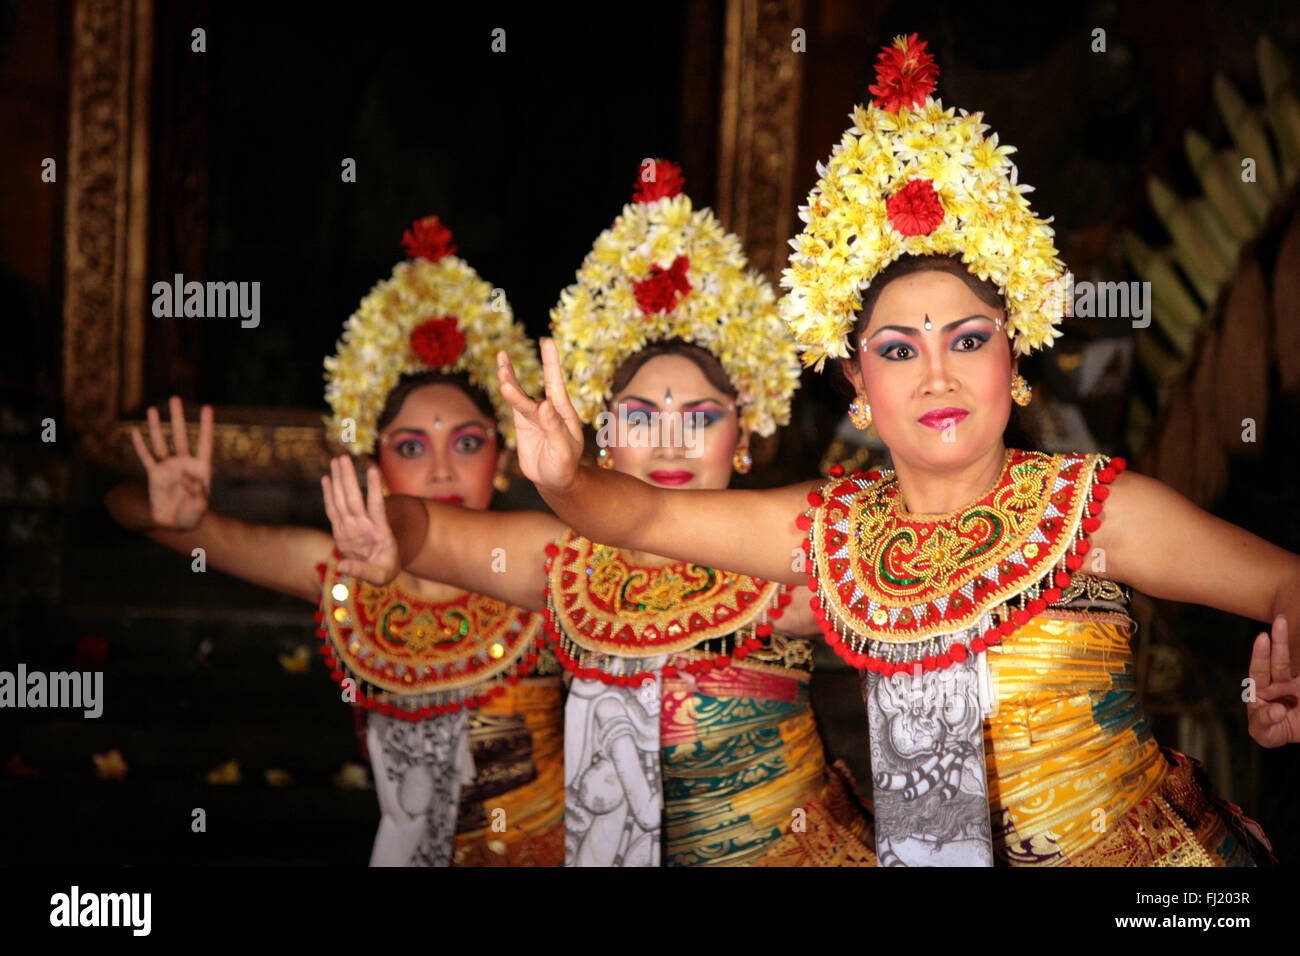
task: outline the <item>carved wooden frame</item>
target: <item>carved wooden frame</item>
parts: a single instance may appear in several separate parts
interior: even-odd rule
[[[804,54],[793,50],[793,30],[807,27],[805,0],[727,0],[716,208],[724,225],[742,239],[751,265],[774,281],[785,266],[793,224],[794,205],[792,201],[799,136]]]
[[[63,391],[66,419],[91,459],[114,468],[138,468],[129,438],[130,428],[145,423],[124,416],[140,413],[146,395],[143,362],[147,315],[150,95],[153,66],[154,0],[76,0],[73,10],[64,266]],[[316,477],[327,467],[329,454],[319,413],[295,409],[217,409],[213,456],[224,472],[247,477]]]

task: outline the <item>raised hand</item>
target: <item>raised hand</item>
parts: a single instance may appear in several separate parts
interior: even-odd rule
[[[211,461],[213,441],[213,412],[210,405],[201,406],[197,455],[191,454],[182,403],[178,396],[171,396],[170,403],[172,437],[177,454],[171,455],[163,438],[158,411],[152,406],[146,411],[152,449],[151,455],[138,428],[131,429],[132,444],[147,473],[151,519],[157,527],[187,532],[197,526],[208,509],[211,483]]]
[[[542,490],[565,491],[576,476],[584,445],[582,425],[568,395],[556,345],[551,338],[541,340],[545,393],[545,400],[534,402],[520,387],[506,352],[499,352],[497,358],[501,393],[513,408],[518,458],[522,472]]]
[[[381,477],[378,467],[370,465],[367,475],[367,496],[364,503],[353,463],[347,455],[330,460],[331,475],[322,477],[322,492],[335,543],[342,556],[337,568],[341,574],[359,578],[377,586],[382,586],[394,580],[401,569],[398,546],[388,521],[381,489]]]
[[[1300,741],[1300,683],[1291,672],[1287,619],[1279,614],[1273,622],[1272,633],[1261,632],[1255,641],[1252,653],[1249,675],[1254,683],[1255,700],[1247,703],[1250,734],[1261,746],[1273,748]]]

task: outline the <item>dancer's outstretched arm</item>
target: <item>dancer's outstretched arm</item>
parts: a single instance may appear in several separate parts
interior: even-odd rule
[[[322,478],[322,489],[337,548],[342,555],[338,571],[382,586],[395,578],[401,568],[424,578],[477,592],[526,609],[539,610],[543,607],[545,548],[562,534],[566,527],[551,514],[528,511],[497,512],[465,508],[445,502],[404,495],[382,496],[379,469],[372,465],[368,473],[367,501],[363,498],[351,459],[344,456],[331,460],[331,475]]]
[[[197,451],[191,454],[181,400],[173,395],[170,406],[174,455],[169,453],[156,409],[150,407],[147,414],[150,442],[148,447],[137,429],[132,429],[131,440],[148,476],[147,486],[133,481],[116,486],[105,496],[105,505],[118,524],[147,536],[170,549],[196,557],[194,549],[202,549],[205,564],[255,584],[316,603],[321,587],[314,566],[329,557],[332,545],[329,535],[320,530],[302,526],[255,524],[209,510],[214,423],[211,406],[201,408]]]
[[[1266,747],[1300,741],[1300,702],[1292,662],[1300,662],[1300,627],[1287,625],[1300,619],[1300,557],[1205,511],[1168,486],[1151,478],[1125,470],[1111,483],[1099,527],[1090,536],[1090,553],[1099,556],[1089,562],[1088,572],[1122,582],[1154,597],[1204,605],[1266,623],[1271,630],[1258,633],[1249,666],[1255,700],[1247,698],[1251,736]]]
[[[561,520],[586,537],[616,547],[635,549],[793,585],[806,581],[801,546],[804,535],[794,523],[807,507],[806,495],[818,482],[761,490],[698,490],[658,489],[629,475],[578,465],[584,447],[581,424],[567,394],[557,349],[552,339],[541,340],[546,398],[536,403],[520,388],[505,352],[497,354],[501,393],[513,406],[520,466]]]

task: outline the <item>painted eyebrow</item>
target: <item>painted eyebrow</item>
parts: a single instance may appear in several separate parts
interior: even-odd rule
[[[905,334],[918,335],[920,331],[916,328],[896,325],[883,326],[866,338],[865,342],[873,339],[882,332],[889,331],[901,332]],[[985,315],[975,314],[951,322],[941,328],[940,332],[945,333],[971,320],[983,319],[993,323],[994,319]]]
[[[722,400],[709,397],[682,402],[682,407],[687,407],[702,404],[708,402],[712,402],[719,405],[725,404]],[[625,396],[620,403],[632,401],[640,402],[654,407],[659,408],[658,403],[648,399],[637,396]]]
[[[410,433],[427,439],[431,438],[426,430],[412,427],[395,428],[390,434],[390,439],[402,433]],[[453,426],[450,430],[454,432],[470,426],[484,428],[490,427],[477,420],[472,420]]]

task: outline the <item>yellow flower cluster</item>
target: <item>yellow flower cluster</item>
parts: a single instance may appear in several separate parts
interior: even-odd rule
[[[611,397],[613,377],[621,363],[652,342],[677,338],[696,344],[716,356],[738,393],[740,427],[764,436],[789,421],[791,396],[798,385],[800,369],[794,342],[778,314],[773,289],[758,273],[749,270],[738,237],[725,231],[708,208],[694,211],[689,197],[681,194],[646,203],[630,203],[610,228],[601,233],[577,274],[577,281],[563,291],[551,314],[551,328],[564,362],[571,398],[582,421],[592,423]],[[669,312],[644,313],[639,306],[633,284],[650,276],[655,265],[667,271],[679,256],[687,257],[690,289]]]
[[[514,318],[508,303],[462,259],[448,254],[436,262],[420,258],[397,263],[390,278],[377,284],[346,322],[336,355],[325,358],[326,399],[334,414],[325,419],[331,439],[362,455],[374,451],[377,420],[390,392],[404,374],[428,371],[410,342],[412,330],[430,318],[454,317],[467,342],[458,360],[435,371],[466,372],[471,383],[486,390],[495,411],[500,431],[508,447],[516,443],[511,407],[500,395],[496,372],[496,351],[507,351],[522,387],[536,396],[541,390],[541,368],[534,345]],[[345,442],[345,421],[354,422],[354,441]]]
[[[978,113],[956,115],[931,96],[919,108],[888,112],[872,104],[857,107],[850,116],[854,123],[835,147],[828,165],[818,164],[819,180],[799,213],[807,228],[790,243],[794,249],[781,283],[788,291],[779,304],[780,313],[794,331],[804,363],[820,371],[827,357],[848,357],[848,342],[865,289],[880,271],[903,255],[958,254],[974,275],[994,282],[1006,298],[1009,332],[1018,355],[1053,345],[1063,313],[1064,264],[1058,259],[1051,227],[1033,214],[1025,197],[1032,187],[1018,183],[1016,167],[1007,157],[1015,147],[1000,145]],[[944,212],[941,223],[929,234],[903,235],[890,221],[885,203],[914,179],[930,180]]]

